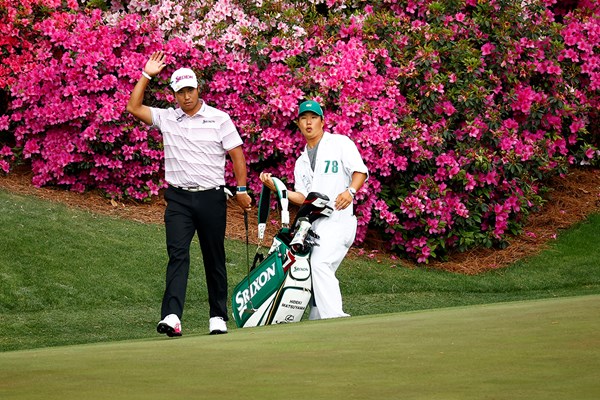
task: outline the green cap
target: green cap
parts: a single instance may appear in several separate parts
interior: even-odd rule
[[[323,117],[323,111],[320,105],[316,101],[310,100],[304,102],[300,104],[298,114],[298,116],[306,112],[312,112],[322,117]]]

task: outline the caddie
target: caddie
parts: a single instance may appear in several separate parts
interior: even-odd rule
[[[330,200],[330,205],[334,210],[331,216],[315,221],[312,228],[319,237],[318,245],[312,249],[310,259],[313,281],[314,304],[311,308],[309,316],[310,320],[344,317],[350,316],[344,310],[339,282],[335,274],[355,238],[357,227],[357,222],[353,209],[353,199],[368,177],[368,170],[355,144],[349,137],[324,131],[325,123],[323,109],[317,101],[309,100],[299,104],[298,116],[295,121],[306,142],[306,146],[295,164],[294,175],[294,191],[288,191],[288,200],[295,204],[301,205],[309,192],[318,192],[327,195]],[[271,189],[275,189],[270,173],[262,172],[260,176],[261,181]]]

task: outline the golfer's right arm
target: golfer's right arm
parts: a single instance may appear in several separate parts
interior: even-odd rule
[[[145,91],[148,85],[149,81],[145,76],[142,76],[137,83],[132,92],[129,99],[127,106],[127,111],[134,116],[134,117],[148,125],[152,125],[152,114],[150,108],[147,106],[143,105],[143,100]]]
[[[152,125],[152,114],[150,108],[147,106],[143,105],[144,94],[150,81],[148,77],[152,78],[158,75],[166,65],[165,62],[165,56],[162,51],[152,53],[143,70],[143,74],[138,81],[131,94],[127,106],[127,111],[135,117],[148,125]]]

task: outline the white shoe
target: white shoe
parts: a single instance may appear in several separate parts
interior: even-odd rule
[[[210,335],[221,334],[226,334],[227,332],[227,328],[226,323],[222,317],[212,317],[209,321],[209,329]]]
[[[177,315],[173,314],[169,314],[162,320],[158,323],[157,328],[157,333],[165,334],[170,337],[178,336],[182,336],[182,332],[181,323]]]

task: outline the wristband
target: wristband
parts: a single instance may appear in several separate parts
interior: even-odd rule
[[[149,74],[144,71],[142,71],[142,76],[143,76],[149,80],[153,79],[152,78]]]
[[[356,194],[356,190],[354,188],[350,187],[347,188],[349,189],[347,189],[353,199],[354,199],[354,198]]]
[[[246,186],[237,186],[237,189],[236,194],[239,193],[246,193],[247,191],[247,190]]]

